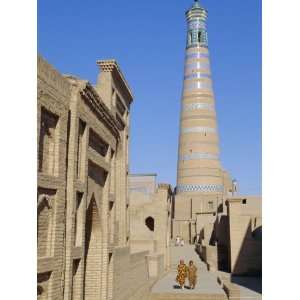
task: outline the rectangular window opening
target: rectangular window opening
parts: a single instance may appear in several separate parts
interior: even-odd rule
[[[38,166],[39,172],[45,173],[49,175],[56,176],[58,175],[58,164],[59,142],[59,128],[58,130],[59,117],[53,113],[43,107],[42,106],[41,113],[40,129],[39,140],[39,157]]]
[[[75,224],[74,223],[75,230],[75,234],[74,232],[75,240],[75,246],[82,246],[83,236],[83,193],[79,192],[78,192],[76,194],[76,205]]]
[[[84,163],[85,149],[86,129],[86,123],[79,119],[78,137],[77,152],[77,177],[81,180],[83,180],[84,172]]]

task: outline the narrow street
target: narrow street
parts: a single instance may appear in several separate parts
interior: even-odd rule
[[[227,299],[225,292],[223,290],[217,281],[217,273],[207,271],[207,268],[196,253],[193,245],[188,245],[181,247],[171,247],[172,270],[164,277],[153,286],[151,294],[151,300],[195,299],[201,300],[210,299],[218,300]],[[176,269],[180,259],[184,259],[186,265],[192,259],[198,270],[197,284],[194,290],[190,290],[188,287],[188,279],[186,282],[186,288],[182,291],[175,280],[177,274]]]

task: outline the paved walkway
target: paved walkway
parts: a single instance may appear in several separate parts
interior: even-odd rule
[[[217,273],[207,271],[206,263],[203,263],[195,251],[193,245],[187,245],[182,247],[172,247],[171,250],[172,270],[164,277],[155,284],[152,289],[152,295],[155,294],[179,294],[187,296],[188,295],[192,296],[193,295],[199,297],[196,299],[206,299],[200,295],[207,296],[212,295],[216,298],[213,299],[227,299],[225,293],[217,281]],[[193,260],[198,269],[197,276],[198,274],[197,283],[195,289],[191,290],[187,288],[182,291],[175,280],[177,274],[176,269],[180,259],[184,259],[185,263],[188,264],[189,260]],[[157,299],[165,299],[165,297],[157,297]],[[185,284],[188,285],[188,280]],[[182,297],[183,299],[187,297]]]

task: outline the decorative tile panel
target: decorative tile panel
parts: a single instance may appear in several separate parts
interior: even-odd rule
[[[198,82],[185,82],[184,89],[184,91],[188,90],[199,89],[207,89],[211,90],[212,88],[212,83],[210,82],[196,81]]]
[[[208,69],[209,71],[210,67],[210,64],[207,62],[194,62],[192,63],[186,63],[185,66],[185,72],[186,72],[191,69]]]
[[[186,54],[185,58],[186,60],[189,59],[193,59],[208,58],[209,56],[209,54],[207,53],[194,53],[190,54]]]
[[[184,80],[192,79],[203,78],[209,78],[210,80],[211,76],[211,75],[207,73],[206,73],[196,72],[198,73],[194,73],[184,76]]]
[[[206,28],[206,26],[205,22],[199,20],[196,20],[192,21],[188,23],[188,27],[190,30],[195,29]]]
[[[224,186],[222,185],[210,184],[206,184],[196,185],[190,184],[192,185],[178,185],[177,187],[177,191],[182,193],[187,192],[197,192],[212,193],[216,192],[221,193],[224,191]]]

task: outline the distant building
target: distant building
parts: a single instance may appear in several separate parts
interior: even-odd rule
[[[162,271],[167,271],[170,267],[170,251],[172,211],[173,199],[173,192],[171,186],[168,184],[160,184],[156,185],[156,174],[131,174],[129,177],[130,203],[130,231],[131,235],[130,244],[132,252],[145,251],[150,251],[150,259],[152,263],[151,275],[153,274],[157,276],[160,273],[157,269],[159,260],[163,260]]]
[[[150,195],[155,193],[157,187],[156,184],[156,180],[157,174],[130,174],[129,179],[129,188],[130,192],[139,192]]]

